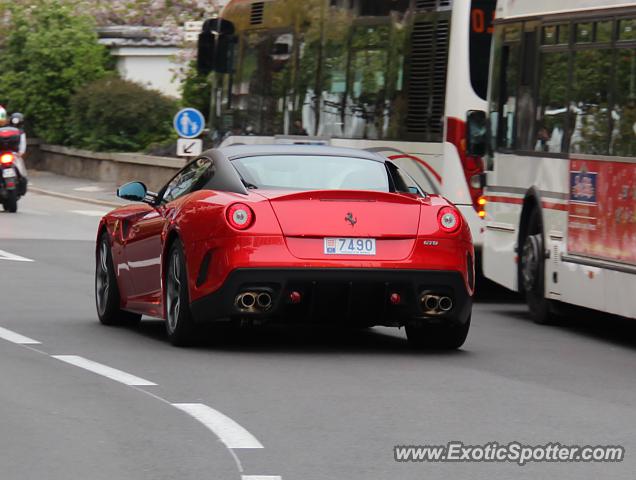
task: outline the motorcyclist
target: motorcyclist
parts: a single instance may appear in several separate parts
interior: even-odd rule
[[[21,197],[26,193],[28,180],[28,174],[23,157],[27,149],[27,139],[26,134],[23,129],[24,119],[22,114],[16,112],[9,117],[5,108],[0,105],[0,128],[11,127],[20,130],[20,140],[17,153],[14,164],[20,176],[18,184],[18,193]]]

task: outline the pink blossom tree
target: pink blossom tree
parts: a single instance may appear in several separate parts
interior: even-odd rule
[[[92,13],[98,25],[126,25],[165,26],[182,25],[187,21],[203,19],[208,17],[219,9],[217,0],[79,0],[80,5]]]

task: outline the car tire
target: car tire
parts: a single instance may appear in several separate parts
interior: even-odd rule
[[[535,323],[542,324],[551,324],[554,320],[554,315],[552,314],[551,303],[545,296],[545,250],[539,209],[534,208],[529,217],[525,235],[520,244],[521,248],[519,266],[520,291],[524,294],[531,316]]]
[[[461,325],[418,324],[406,326],[406,332],[409,343],[415,348],[424,349],[450,350],[459,349],[465,342],[470,328],[471,320],[471,316],[469,316],[466,322]]]
[[[169,340],[175,346],[187,346],[191,345],[195,337],[196,327],[190,308],[187,274],[184,254],[182,245],[180,241],[176,240],[170,247],[166,264],[165,280],[166,290],[165,294],[166,328]]]
[[[10,190],[6,199],[4,200],[3,205],[4,210],[10,213],[16,213],[18,208],[17,206],[18,198],[16,190]]]
[[[133,325],[139,323],[142,315],[125,311],[120,308],[121,300],[116,277],[114,271],[112,255],[108,236],[105,232],[100,238],[96,254],[95,287],[95,294],[97,311],[100,322],[104,325],[112,326],[119,325]]]

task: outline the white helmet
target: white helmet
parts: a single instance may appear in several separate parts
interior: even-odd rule
[[[7,125],[8,123],[8,115],[6,110],[4,107],[0,106],[0,127],[3,127]]]

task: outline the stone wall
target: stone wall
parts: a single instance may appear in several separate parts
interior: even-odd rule
[[[27,167],[42,170],[48,171],[62,175],[87,179],[95,181],[113,182],[119,185],[134,180],[142,181],[152,190],[156,191],[161,187],[180,169],[187,163],[184,159],[150,156],[133,153],[101,153],[53,145],[39,144],[35,141],[29,143],[29,151],[26,157]]]

